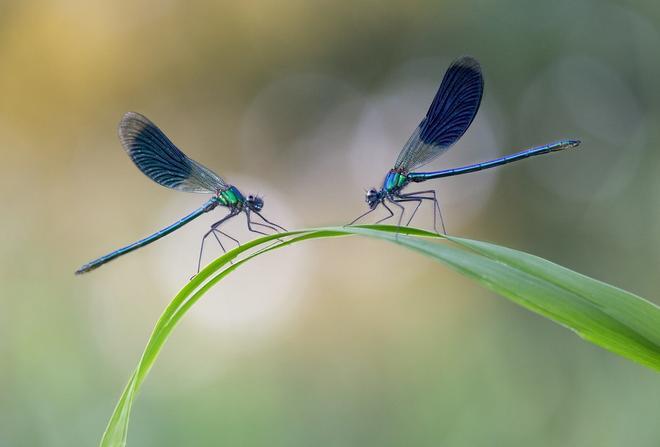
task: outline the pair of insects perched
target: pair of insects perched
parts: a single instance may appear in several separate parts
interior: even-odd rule
[[[379,222],[395,216],[389,205],[401,209],[397,225],[401,225],[405,203],[416,203],[415,207],[406,225],[410,223],[420,205],[425,201],[432,202],[434,209],[434,227],[437,232],[436,215],[440,215],[444,233],[444,225],[434,190],[428,190],[405,193],[404,189],[408,184],[473,172],[502,165],[533,156],[562,150],[578,146],[580,142],[576,140],[564,140],[529,149],[496,159],[462,167],[430,172],[413,172],[436,158],[452,146],[467,131],[479,108],[483,91],[483,76],[478,62],[470,57],[461,57],[452,63],[447,70],[431,105],[424,118],[403,147],[393,169],[388,172],[380,189],[373,188],[366,193],[366,200],[369,210],[350,223],[356,222],[382,205],[390,214]],[[261,213],[264,204],[263,199],[255,195],[244,196],[236,187],[228,184],[214,172],[188,157],[172,143],[158,127],[143,115],[129,111],[122,119],[119,126],[119,134],[122,145],[135,164],[145,175],[163,186],[181,191],[212,194],[211,198],[204,205],[175,223],[147,237],[83,265],[75,274],[81,274],[92,270],[118,257],[155,241],[219,206],[227,208],[229,213],[212,225],[202,238],[197,269],[199,272],[205,240],[212,234],[224,251],[219,235],[239,242],[219,229],[223,222],[244,213],[249,231],[265,234],[255,227],[277,231],[286,229],[265,218]]]

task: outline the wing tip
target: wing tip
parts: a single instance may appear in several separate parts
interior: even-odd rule
[[[457,58],[452,62],[451,66],[458,66],[468,68],[472,68],[480,72],[481,70],[481,66],[477,59],[470,55],[462,55]]]
[[[484,86],[483,73],[481,66],[477,59],[469,55],[463,55],[454,60],[450,66],[447,70],[448,73],[451,70],[461,71],[465,72],[466,71],[472,72],[470,76],[476,76],[479,80],[479,87],[480,95],[482,95]],[[479,101],[482,99],[480,97]]]
[[[120,138],[125,134],[127,130],[132,129],[142,129],[150,125],[155,126],[155,124],[145,116],[137,112],[131,111],[127,111],[122,117],[119,123],[118,127],[118,131]]]

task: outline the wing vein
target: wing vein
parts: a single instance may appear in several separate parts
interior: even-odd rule
[[[133,112],[127,112],[119,124],[119,134],[120,140],[125,150],[131,159],[144,174],[160,185],[180,191],[202,193],[216,193],[229,187],[215,172],[189,158],[169,140],[167,136],[152,122],[143,115]]]
[[[395,168],[407,171],[423,166],[436,158],[443,153],[463,135],[472,122],[479,108],[483,91],[483,79],[480,66],[476,60],[467,56],[458,59],[452,63],[446,72],[439,88],[425,116],[402,149],[396,162]]]

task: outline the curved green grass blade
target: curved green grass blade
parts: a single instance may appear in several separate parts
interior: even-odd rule
[[[536,256],[485,242],[449,237],[454,242],[518,271],[521,277],[527,277],[538,285],[542,284],[545,288],[542,295],[540,288],[534,295],[534,301],[527,300],[520,284],[509,284],[510,291],[504,291],[504,281],[487,285],[485,277],[481,282],[494,291],[510,298],[516,302],[573,330],[582,337],[605,348],[658,370],[658,348],[660,344],[660,314],[658,306],[636,295],[573,271]],[[636,351],[634,358],[628,353],[632,348]]]
[[[660,370],[660,308],[638,296],[564,268],[553,263],[526,253],[483,242],[453,237],[443,237],[422,230],[381,225],[367,225],[350,227],[332,227],[295,231],[262,237],[236,248],[212,262],[187,284],[174,298],[159,319],[137,366],[124,390],[101,441],[102,446],[125,446],[131,408],[135,397],[165,342],[180,319],[207,291],[228,274],[254,257],[309,239],[354,235],[376,238],[398,244],[426,255],[475,280],[491,290],[574,331],[587,340],[645,366]]]

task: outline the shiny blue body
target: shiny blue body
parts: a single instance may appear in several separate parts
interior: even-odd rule
[[[394,212],[387,204],[397,207],[400,212],[397,225],[401,225],[405,209],[404,204],[411,204],[415,205],[405,225],[409,225],[423,201],[432,202],[434,207],[434,228],[437,232],[436,215],[440,217],[443,230],[446,233],[435,191],[431,189],[406,192],[405,187],[411,182],[417,182],[469,173],[500,166],[530,157],[562,150],[578,146],[580,142],[576,140],[564,140],[525,150],[493,160],[461,167],[429,172],[415,172],[420,168],[431,162],[448,150],[462,137],[473,121],[480,106],[483,93],[483,78],[480,64],[473,58],[466,55],[455,60],[446,71],[439,88],[426,114],[402,148],[393,167],[386,175],[381,187],[368,189],[364,198],[370,209],[352,221],[353,224],[382,205],[389,214],[376,223],[382,222],[394,216]]]
[[[225,236],[240,245],[239,241],[218,229],[222,223],[242,213],[246,214],[248,231],[259,234],[266,234],[261,231],[254,229],[253,225],[275,231],[286,230],[282,227],[268,220],[260,213],[264,204],[263,199],[254,195],[245,196],[235,187],[228,184],[211,170],[186,156],[156,125],[143,115],[135,112],[127,112],[119,124],[119,137],[125,151],[138,168],[153,181],[168,188],[180,191],[209,194],[214,195],[204,205],[171,225],[145,238],[107,254],[82,266],[75,274],[81,274],[92,270],[116,258],[153,242],[173,232],[200,216],[222,206],[229,209],[229,213],[212,225],[202,238],[197,267],[198,273],[201,266],[204,242],[208,236],[213,235],[224,252],[224,247],[218,236]],[[251,219],[252,214],[257,216],[262,222],[256,222]]]
[[[576,140],[564,140],[536,147],[506,156],[485,162],[464,166],[462,167],[430,172],[416,172],[407,174],[406,177],[409,181],[416,182],[421,182],[427,180],[453,176],[467,173],[474,172],[499,166],[534,156],[562,150],[569,148],[578,146],[580,142]]]
[[[85,273],[95,269],[108,262],[118,257],[149,244],[169,234],[185,225],[200,216],[216,208],[221,202],[218,197],[214,197],[207,201],[204,205],[178,221],[147,237],[112,252],[82,266],[75,274]]]

